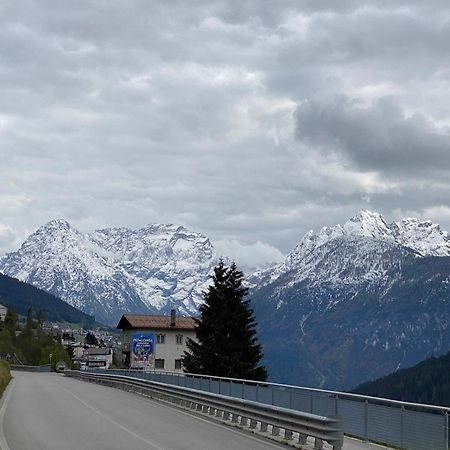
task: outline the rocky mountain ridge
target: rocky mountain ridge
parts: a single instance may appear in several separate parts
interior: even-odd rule
[[[254,275],[252,279],[252,301],[260,326],[260,332],[269,371],[277,381],[341,388],[351,388],[357,384],[415,363],[431,355],[448,352],[450,329],[450,241],[446,233],[433,223],[408,219],[388,225],[381,214],[363,211],[342,225],[321,229],[319,233],[309,232],[287,257],[285,261],[274,268]]]
[[[282,263],[276,266],[254,274],[250,278],[251,286],[259,286],[273,282],[284,273],[295,270],[300,277],[321,279],[330,277],[329,267],[324,270],[322,263],[329,244],[336,240],[348,244],[357,253],[369,253],[374,249],[382,257],[382,248],[403,248],[408,252],[413,252],[420,256],[450,256],[450,239],[447,232],[441,230],[440,226],[429,221],[421,221],[415,218],[409,218],[388,224],[380,213],[363,210],[342,225],[339,224],[333,227],[324,227],[317,233],[312,230],[306,233],[298,245],[290,252]],[[370,268],[365,264],[365,278],[371,278],[383,275],[383,262],[374,259]],[[338,277],[342,275],[342,267],[334,267],[338,272]],[[361,270],[355,277],[355,281],[361,279]],[[364,247],[359,249],[355,247],[360,245]]]
[[[259,334],[272,381],[346,389],[404,367],[408,367],[429,356],[443,354],[449,350],[450,334],[450,242],[447,233],[431,222],[409,218],[390,224],[378,213],[363,211],[342,225],[322,228],[319,232],[308,232],[281,264],[249,276],[250,296],[259,326]],[[183,314],[195,314],[201,301],[201,293],[209,283],[208,274],[217,261],[212,244],[205,236],[174,225],[153,224],[140,229],[108,228],[88,233],[82,233],[63,220],[55,220],[41,227],[24,242],[20,249],[0,258],[0,271],[52,293],[103,322],[114,325],[123,312],[166,313],[174,306]]]
[[[140,229],[118,228],[108,228],[88,233],[81,233],[64,220],[53,220],[40,228],[28,238],[16,252],[9,253],[0,259],[0,272],[29,283],[61,298],[73,306],[96,316],[97,320],[113,325],[123,312],[162,313],[175,306],[181,313],[194,314],[201,300],[201,292],[207,285],[209,272],[215,261],[214,250],[209,239],[198,233],[192,232],[181,226],[158,224],[153,224]]]

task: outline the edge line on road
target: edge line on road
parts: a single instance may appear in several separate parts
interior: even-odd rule
[[[11,450],[6,440],[4,432],[4,417],[9,400],[10,397],[15,384],[15,380],[16,379],[12,378],[5,391],[1,401],[0,416],[0,450]]]
[[[155,406],[160,406],[169,410],[177,412],[194,419],[207,423],[212,426],[227,430],[232,433],[245,437],[250,440],[258,442],[279,449],[285,448],[287,446],[280,442],[272,440],[264,436],[259,436],[244,429],[236,428],[228,424],[217,421],[209,417],[203,417],[193,411],[186,410],[157,400],[144,395],[142,395],[125,391],[122,391],[133,395]],[[61,386],[57,387],[66,391],[83,403],[83,400],[78,398],[77,396]],[[91,407],[95,412],[102,414]],[[107,387],[110,389],[117,389],[113,387]],[[160,450],[166,450],[165,448]],[[106,388],[106,386],[101,386]]]
[[[95,408],[73,393],[69,390],[59,385],[55,385],[60,389],[68,393],[85,406],[90,409],[94,412],[102,417],[106,420],[130,434],[134,437],[142,441],[148,445],[156,450],[166,450],[153,443],[146,439],[113,419]],[[5,449],[8,450],[10,449]]]

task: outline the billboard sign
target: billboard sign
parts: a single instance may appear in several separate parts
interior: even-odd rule
[[[153,368],[154,362],[154,333],[133,333],[131,339],[131,367]]]

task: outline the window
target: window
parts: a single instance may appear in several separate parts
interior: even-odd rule
[[[165,344],[165,335],[163,334],[158,334],[156,337],[156,343],[159,344]]]
[[[175,370],[181,370],[182,368],[182,359],[175,359]]]
[[[165,360],[163,359],[155,359],[155,369],[164,369]]]
[[[183,343],[183,335],[179,334],[177,334],[176,337],[176,344],[178,345],[182,345]]]

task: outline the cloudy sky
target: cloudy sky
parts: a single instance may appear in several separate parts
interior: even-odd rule
[[[275,261],[292,248],[307,230],[344,221],[361,209],[377,210],[391,220],[412,215],[433,219],[450,231],[450,10],[449,0],[239,0],[168,0],[117,0],[63,1],[3,0],[0,4],[0,254],[18,247],[22,240],[37,227],[54,218],[64,218],[83,232],[103,226],[141,226],[152,222],[177,223],[209,235],[219,250],[245,265]]]

